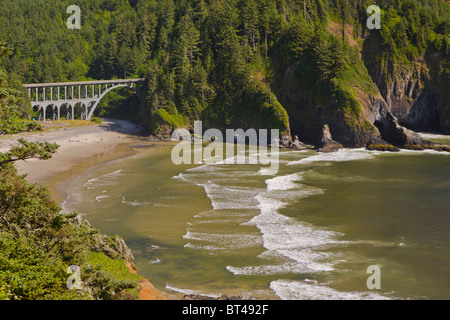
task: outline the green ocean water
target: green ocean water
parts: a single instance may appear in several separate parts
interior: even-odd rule
[[[134,252],[139,273],[151,280],[155,286],[168,292],[195,293],[216,296],[223,294],[272,299],[450,299],[450,154],[431,151],[403,151],[399,153],[372,152],[361,149],[346,149],[330,154],[318,154],[314,151],[280,151],[280,171],[275,175],[264,175],[265,165],[257,164],[174,165],[170,157],[171,147],[166,147],[137,157],[92,168],[73,182],[64,208],[86,214],[89,221],[104,233],[121,235]],[[368,289],[368,266],[379,266],[381,289]],[[436,141],[450,143],[449,136],[427,135]]]

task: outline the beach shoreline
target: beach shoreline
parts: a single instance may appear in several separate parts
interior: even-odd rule
[[[12,146],[17,145],[18,138],[23,138],[31,142],[41,142],[45,141],[58,144],[60,147],[51,159],[45,160],[31,159],[17,162],[16,166],[20,174],[24,174],[29,182],[42,184],[47,187],[56,201],[61,207],[69,195],[68,191],[73,184],[76,177],[84,173],[91,168],[107,164],[113,161],[127,159],[154,148],[135,148],[136,145],[150,145],[150,141],[144,135],[144,129],[128,121],[116,119],[103,119],[101,124],[90,123],[86,122],[79,126],[69,127],[63,125],[55,126],[42,132],[25,133],[1,137],[0,144],[0,152],[7,152]],[[169,296],[156,288],[145,278],[138,283],[141,287],[139,294],[141,300],[168,300]],[[152,142],[151,145],[157,147],[163,142]],[[138,271],[130,269],[130,272],[136,273]]]
[[[0,141],[0,152],[7,152],[12,146],[17,145],[18,138],[23,138],[31,142],[46,142],[56,143],[60,146],[55,155],[50,159],[44,161],[36,159],[31,159],[16,162],[19,173],[27,174],[27,181],[35,183],[42,182],[49,177],[70,169],[83,160],[94,156],[99,157],[122,157],[122,154],[118,154],[117,147],[121,145],[130,145],[140,140],[144,139],[143,133],[143,129],[135,125],[128,121],[113,119],[103,119],[102,124],[88,124],[72,127],[59,126],[42,132],[25,133],[3,137]],[[133,151],[126,148],[119,148],[120,153],[124,153],[131,154]]]

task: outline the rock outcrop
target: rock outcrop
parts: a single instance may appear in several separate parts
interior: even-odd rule
[[[448,88],[449,84],[449,78],[442,72],[442,63],[445,59],[441,53],[437,53],[427,54],[423,57],[417,59],[410,65],[402,65],[398,64],[389,69],[389,71],[377,64],[378,60],[372,55],[379,53],[373,50],[367,50],[363,51],[363,58],[370,75],[373,81],[379,89],[380,93],[387,105],[388,109],[397,120],[399,124],[415,131],[420,131],[441,132],[445,134],[450,134],[450,97]]]
[[[379,130],[383,139],[387,141],[391,144],[399,148],[403,148],[407,145],[434,145],[434,143],[428,140],[423,138],[415,132],[404,127],[399,124],[397,119],[393,116],[391,112],[386,108],[384,112],[380,114],[380,115],[374,123],[374,124]]]
[[[327,124],[326,123],[323,127],[322,131],[322,135],[316,147],[317,148],[319,152],[334,152],[344,147],[340,144],[340,143],[333,140],[330,130]]]
[[[132,263],[134,261],[134,257],[131,249],[127,246],[125,242],[121,237],[117,236],[110,236],[103,234],[99,233],[87,220],[82,218],[79,215],[76,223],[80,224],[91,230],[93,242],[90,245],[93,251],[97,252],[101,252],[113,259],[123,259],[128,262]]]
[[[399,152],[400,150],[400,148],[393,146],[389,144],[388,145],[380,144],[368,144],[366,148],[367,150],[376,151],[382,151]]]
[[[97,234],[95,238],[95,244],[93,249],[98,252],[102,252],[108,256],[115,259],[124,259],[128,262],[134,261],[134,257],[130,248],[126,244],[122,238],[118,236],[114,236],[110,237],[106,235],[101,234]]]
[[[306,147],[304,143],[300,141],[297,135],[295,135],[294,140],[295,141],[290,142],[289,147],[290,149],[299,150],[306,150]]]
[[[375,55],[379,53],[376,46],[372,46],[376,41],[365,41],[362,51],[363,61],[374,86],[370,88],[356,83],[350,88],[346,87],[358,104],[351,112],[345,104],[333,97],[328,99],[318,97],[318,93],[310,88],[299,77],[300,66],[290,66],[283,68],[282,57],[274,57],[274,64],[277,68],[276,80],[272,87],[279,101],[288,112],[291,132],[302,137],[306,143],[315,144],[322,135],[322,124],[327,123],[333,135],[333,140],[347,147],[366,147],[370,145],[377,148],[394,150],[411,146],[433,146],[434,144],[418,135],[413,131],[439,132],[450,135],[450,99],[448,87],[448,79],[443,76],[441,63],[444,58],[438,54],[430,54],[422,59],[418,59],[410,65],[395,64],[387,68],[379,65],[380,60]]]

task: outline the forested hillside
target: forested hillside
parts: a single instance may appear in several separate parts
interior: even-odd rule
[[[145,77],[147,81],[139,112],[153,131],[169,131],[175,127],[189,127],[193,120],[202,119],[206,127],[229,128],[279,128],[283,135],[298,134],[301,139],[314,143],[323,124],[328,123],[334,136],[346,146],[363,145],[372,138],[382,138],[400,146],[404,141],[396,143],[399,124],[415,129],[450,132],[449,88],[450,6],[441,0],[352,1],[336,0],[160,0],[77,0],[81,10],[82,26],[80,30],[70,30],[66,27],[68,0],[5,0],[0,3],[0,37],[14,52],[0,63],[14,81],[23,83],[132,77]],[[375,3],[382,9],[381,30],[368,30],[366,8]],[[393,123],[390,119],[390,114],[397,118]],[[391,128],[395,128],[394,139]]]
[[[30,107],[24,95],[24,88],[22,88],[20,83],[11,84],[11,79],[8,79],[6,72],[0,69],[0,134],[9,133],[16,133],[26,131],[37,130],[41,129],[40,125],[27,119],[27,115],[31,112]],[[0,42],[0,60],[5,57],[11,54],[12,50]]]

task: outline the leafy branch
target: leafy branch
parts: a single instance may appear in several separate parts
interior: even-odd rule
[[[12,148],[6,153],[0,153],[0,170],[5,164],[27,159],[36,158],[42,160],[46,160],[52,157],[56,152],[59,147],[59,145],[55,143],[43,142],[30,142],[22,138],[17,141],[21,144]]]

